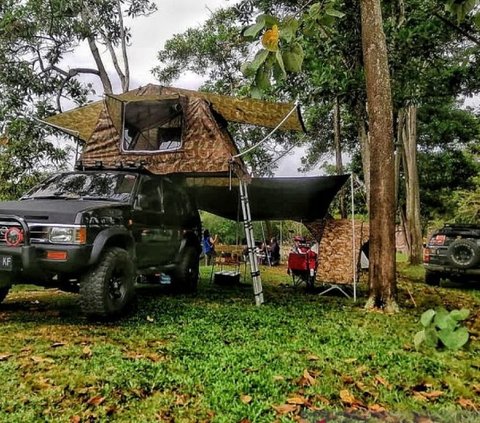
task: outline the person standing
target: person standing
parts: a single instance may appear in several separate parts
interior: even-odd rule
[[[206,259],[206,264],[207,266],[212,264],[212,259],[216,256],[215,245],[218,239],[217,235],[213,236],[212,238],[208,229],[205,229],[203,233],[203,249]]]
[[[276,237],[272,237],[270,243],[269,247],[270,259],[270,264],[271,266],[275,266],[279,264],[280,262],[280,247],[279,245]]]

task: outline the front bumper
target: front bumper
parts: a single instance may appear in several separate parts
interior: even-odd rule
[[[27,245],[29,246],[11,247],[0,247],[0,271],[5,272],[10,272],[14,274],[36,275],[40,275],[45,272],[56,273],[73,273],[87,266],[90,258],[92,246],[63,245]],[[66,252],[66,259],[53,259],[47,258],[47,252]]]
[[[27,278],[35,278],[41,280],[49,275],[58,273],[69,274],[77,272],[87,266],[91,255],[92,245],[85,245],[38,243],[31,243],[29,229],[24,219],[17,216],[5,215],[1,215],[1,217],[15,223],[23,232],[23,242],[17,246],[7,245],[7,243],[0,244],[0,286],[9,284],[11,280]]]

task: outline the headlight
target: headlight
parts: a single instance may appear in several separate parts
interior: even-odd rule
[[[79,244],[84,244],[86,241],[86,227],[51,227],[49,233],[49,241],[53,243]]]

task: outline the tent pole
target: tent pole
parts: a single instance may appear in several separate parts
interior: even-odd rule
[[[354,185],[353,181],[354,175],[352,172],[351,177],[351,199],[352,221],[352,255],[353,277],[353,298],[356,303],[356,285],[357,279],[356,270],[356,258],[355,247],[356,243],[355,234],[355,212],[354,205],[355,207],[354,200]]]
[[[255,247],[252,222],[247,190],[247,183],[240,179],[239,184],[241,203],[242,207],[243,219],[249,259],[254,292],[256,306],[260,306],[264,302],[262,285],[260,273],[257,260],[254,249]]]

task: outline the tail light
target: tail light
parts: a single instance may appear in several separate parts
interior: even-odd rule
[[[432,238],[430,242],[431,245],[442,246],[444,245],[446,238],[446,236],[444,235],[437,235],[433,237]]]
[[[426,263],[430,262],[430,250],[429,248],[425,248],[423,252],[423,262]]]

